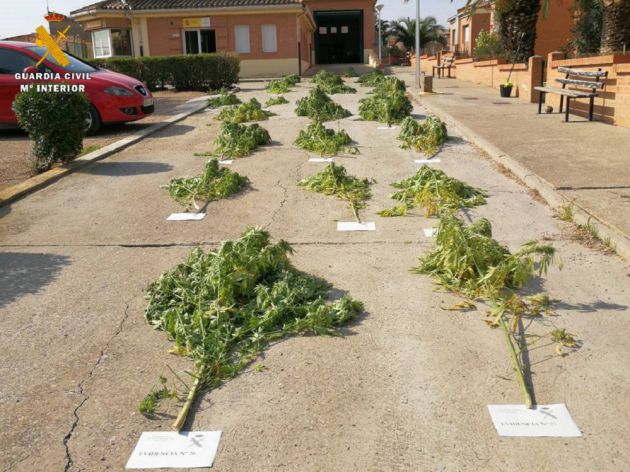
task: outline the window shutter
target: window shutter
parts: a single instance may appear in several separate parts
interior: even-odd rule
[[[236,25],[235,28],[235,48],[236,52],[243,53],[250,53],[250,30],[249,26],[245,25]]]
[[[277,29],[275,24],[267,24],[262,26],[262,48],[263,52],[269,53],[273,53],[277,52]]]

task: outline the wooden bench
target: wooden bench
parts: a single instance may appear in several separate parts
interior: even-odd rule
[[[435,78],[437,69],[438,73],[437,78],[443,77],[445,69],[448,73],[448,78],[451,78],[451,68],[455,67],[454,63],[454,59],[453,55],[448,57],[443,57],[442,62],[440,65],[433,66],[432,74]]]
[[[549,86],[534,87],[534,89],[540,92],[538,107],[538,114],[542,113],[542,105],[545,101],[545,97],[547,93],[552,93],[560,95],[560,104],[559,113],[563,113],[564,99],[566,96],[565,122],[569,122],[570,104],[570,99],[589,99],[589,121],[593,121],[594,103],[594,98],[598,96],[598,91],[603,91],[608,72],[600,69],[597,71],[588,71],[580,70],[564,67],[559,67],[558,71],[566,74],[564,78],[555,78],[556,82],[561,83],[561,88]],[[572,77],[578,77],[578,79],[570,78]],[[579,88],[584,89],[589,90],[580,90]],[[570,86],[573,88],[566,88]]]

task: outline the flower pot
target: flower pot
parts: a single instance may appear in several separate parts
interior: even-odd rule
[[[506,86],[502,84],[500,86],[500,96],[504,98],[509,98],[511,95],[512,90],[513,86],[511,85]]]

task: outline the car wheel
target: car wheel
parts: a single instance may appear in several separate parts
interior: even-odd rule
[[[96,133],[101,127],[102,122],[99,114],[97,109],[91,104],[90,105],[88,115],[86,119],[86,123],[87,127],[86,132],[87,135],[92,135]]]

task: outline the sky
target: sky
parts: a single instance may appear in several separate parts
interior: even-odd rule
[[[34,32],[35,28],[46,21],[42,18],[46,13],[46,0],[0,0],[0,38],[14,36]],[[445,25],[447,18],[453,15],[456,9],[463,4],[463,0],[437,0],[421,0],[421,16],[435,16],[440,24]],[[379,0],[384,6],[382,13],[383,19],[396,19],[400,17],[415,17],[415,0],[411,0],[406,4],[401,0]],[[48,0],[51,10],[66,14],[73,10],[95,2],[97,0]]]

